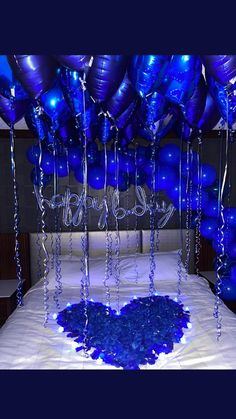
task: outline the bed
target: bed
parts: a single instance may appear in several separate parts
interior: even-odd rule
[[[111,365],[102,363],[85,357],[83,353],[75,351],[75,343],[63,333],[58,333],[58,325],[51,315],[47,328],[43,327],[44,312],[43,307],[43,285],[42,280],[37,281],[36,263],[37,247],[35,243],[36,236],[32,233],[30,239],[31,245],[32,287],[25,296],[24,307],[14,311],[0,331],[0,369],[115,369]],[[167,355],[160,356],[155,365],[143,365],[140,369],[236,369],[236,317],[223,303],[221,308],[222,318],[222,337],[218,343],[216,339],[216,321],[213,317],[214,302],[215,298],[209,287],[207,280],[194,274],[194,252],[191,252],[190,270],[188,276],[183,276],[182,285],[182,303],[190,308],[192,328],[185,331],[186,343],[175,344],[173,352]],[[129,232],[129,245],[127,250],[127,231],[122,231],[121,236],[121,278],[120,295],[121,303],[129,301],[134,296],[146,296],[148,292],[148,267],[149,231]],[[159,295],[168,295],[172,298],[176,297],[177,275],[176,263],[181,242],[179,230],[160,230],[160,238],[159,253],[156,258],[157,267],[155,281]],[[80,233],[73,233],[73,255],[68,257],[68,234],[63,232],[61,242],[63,285],[63,293],[60,300],[61,310],[69,303],[77,303],[80,298],[79,284],[80,280]],[[104,274],[104,233],[89,232],[89,245],[91,254],[90,267],[91,282],[90,287],[90,297],[97,301],[105,302],[105,293],[102,281]],[[53,300],[54,275],[52,268],[49,275],[50,314],[55,313],[55,304]],[[115,287],[111,280],[111,304],[115,304],[116,294]],[[137,285],[134,267],[135,262],[137,264],[139,275]],[[193,248],[194,234],[191,230],[191,244]],[[185,256],[183,251],[183,262]]]

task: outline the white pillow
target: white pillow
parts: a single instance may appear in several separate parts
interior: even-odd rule
[[[145,284],[149,282],[150,266],[150,254],[137,254],[136,258],[134,253],[126,256],[120,256],[120,280],[121,284],[135,283],[136,279],[136,274],[135,263],[137,264],[138,280],[138,284],[143,283]],[[178,261],[179,259],[178,250],[175,251],[155,253],[155,259],[156,267],[154,275],[154,280],[178,280]],[[68,258],[61,258],[61,267],[62,283],[64,287],[71,286],[80,286],[81,276],[81,264],[80,257],[72,260]],[[90,286],[103,286],[103,282],[105,273],[105,257],[89,258]],[[49,285],[49,289],[55,289],[55,269],[51,269],[48,275]],[[109,286],[115,286],[115,279],[113,274],[113,277],[109,278]],[[181,261],[181,266],[184,273],[185,269]],[[115,263],[115,258],[113,255],[113,267]]]

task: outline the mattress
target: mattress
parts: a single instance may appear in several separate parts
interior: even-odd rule
[[[43,283],[40,281],[26,293],[23,307],[15,310],[0,331],[0,369],[117,369],[114,367],[85,357],[83,352],[75,352],[75,343],[63,333],[58,333],[58,325],[51,315],[47,328],[43,326],[44,315],[43,304]],[[174,345],[174,350],[168,355],[161,354],[155,365],[149,365],[141,366],[141,369],[236,369],[236,316],[223,304],[221,309],[222,317],[222,335],[219,342],[216,338],[216,321],[213,316],[214,302],[215,298],[206,280],[195,275],[189,275],[187,280],[183,280],[182,287],[182,303],[190,308],[192,328],[185,331],[186,344],[180,343]],[[148,296],[148,283],[142,283],[137,284],[121,283],[120,298],[121,302],[127,302],[134,296]],[[71,285],[65,285],[60,302],[62,310],[68,302],[73,303],[79,302],[80,298],[79,286]],[[160,295],[168,295],[173,299],[176,295],[176,277],[165,280],[156,281],[156,286]],[[90,290],[90,297],[97,301],[105,302],[105,293],[103,285],[91,285]],[[53,292],[52,288],[49,292],[50,300],[50,312],[55,313],[55,303],[53,299]],[[116,294],[115,287],[111,292],[111,305],[115,305]]]

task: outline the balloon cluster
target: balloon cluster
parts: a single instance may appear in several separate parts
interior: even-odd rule
[[[86,155],[88,170],[87,184],[97,190],[109,186],[125,191],[132,184],[141,185],[145,184],[151,189],[157,191],[164,190],[177,207],[184,211],[187,207],[188,195],[186,191],[186,180],[191,170],[193,186],[191,194],[191,207],[194,212],[199,204],[197,162],[198,156],[194,154],[190,165],[186,153],[182,153],[177,146],[171,145],[156,150],[153,157],[152,149],[172,128],[184,140],[190,143],[197,137],[212,129],[222,119],[229,129],[236,121],[236,56],[230,55],[199,56],[195,55],[136,55],[132,56],[116,55],[58,55],[54,56],[36,55],[1,55],[0,60],[0,116],[11,127],[24,116],[28,127],[38,139],[38,143],[30,147],[27,152],[27,158],[34,166],[31,177],[33,183],[47,185],[55,174],[58,178],[67,176],[72,170],[77,181],[84,184],[84,160]],[[213,247],[218,253],[222,250],[216,238],[218,226],[219,208],[217,197],[216,170],[208,164],[201,164],[201,170],[203,219],[201,225],[201,234],[213,241]],[[225,213],[227,231],[224,235],[226,253],[223,272],[227,274],[226,282],[235,283],[233,294],[236,298],[236,244],[234,232],[236,227],[236,208],[226,208]],[[147,140],[146,147],[138,145],[137,136]],[[181,182],[178,167],[181,158]]]

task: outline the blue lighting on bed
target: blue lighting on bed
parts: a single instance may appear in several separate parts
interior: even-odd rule
[[[83,301],[66,308],[58,314],[57,322],[60,326],[58,331],[67,333],[67,337],[73,338],[75,342],[81,344],[75,348],[77,352],[86,349],[90,356],[100,364],[103,362],[118,367],[125,369],[139,369],[141,365],[150,364],[155,364],[161,353],[167,354],[173,351],[174,343],[180,342],[183,344],[187,343],[184,336],[183,328],[187,328],[190,323],[190,314],[184,310],[183,304],[178,303],[166,296],[153,296],[147,297],[140,297],[132,300],[124,305],[119,312],[99,302]]]

